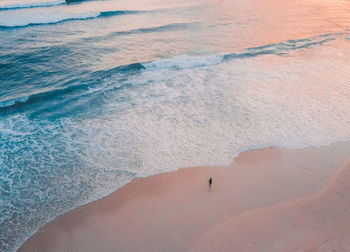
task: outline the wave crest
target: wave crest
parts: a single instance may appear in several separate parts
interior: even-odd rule
[[[69,81],[69,84],[64,85],[60,88],[54,88],[50,90],[38,90],[34,93],[24,95],[3,100],[0,100],[0,110],[32,103],[34,102],[46,100],[54,98],[60,95],[63,95],[74,92],[78,92],[78,95],[83,95],[81,91],[89,89],[91,85],[95,84],[96,82],[99,83],[107,78],[118,74],[123,75],[127,74],[128,75],[138,72],[146,68],[140,63],[134,63],[132,64],[119,66],[108,70],[102,70],[91,73],[87,79],[83,81],[79,79],[77,80]]]
[[[139,13],[140,11],[117,10],[117,11],[92,12],[79,14],[69,13],[62,13],[54,14],[50,13],[45,15],[35,16],[36,15],[26,16],[20,18],[17,16],[10,17],[2,20],[0,20],[0,28],[5,29],[20,28],[37,25],[48,25],[60,23],[68,21],[81,20],[86,20],[96,18],[105,18],[113,16],[133,14]]]
[[[71,81],[70,83],[63,83],[60,88],[47,91],[38,91],[35,93],[27,94],[9,99],[0,100],[0,110],[15,106],[20,106],[29,103],[50,99],[58,95],[70,93],[76,91],[81,91],[89,88],[90,85],[103,82],[107,78],[118,75],[129,76],[139,72],[143,70],[147,71],[172,70],[189,69],[203,67],[207,67],[220,64],[226,61],[256,57],[264,55],[283,55],[295,50],[305,49],[314,46],[322,45],[325,43],[336,39],[336,36],[342,35],[338,33],[336,34],[326,34],[303,39],[289,40],[284,42],[266,45],[258,47],[248,48],[241,52],[218,55],[200,56],[178,55],[168,59],[164,59],[146,62],[141,62],[120,66],[110,69],[93,72],[84,80]]]
[[[28,3],[14,4],[4,5],[0,6],[0,10],[18,9],[27,8],[45,7],[49,7],[64,4],[65,2],[65,0],[58,0],[54,1],[38,2]]]

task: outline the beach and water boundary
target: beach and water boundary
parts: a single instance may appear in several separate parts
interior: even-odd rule
[[[276,148],[269,148],[241,153],[229,166],[187,168],[143,178],[134,179],[131,183],[104,198],[80,207],[61,216],[43,227],[22,245],[19,251],[195,251],[305,251],[309,249],[319,251],[346,251],[350,245],[346,227],[349,221],[350,205],[350,182],[350,141],[321,147],[312,147],[296,150],[287,150]],[[214,180],[212,188],[207,185],[210,175]]]
[[[79,207],[125,190],[142,178],[151,182],[154,175],[180,170],[205,170],[209,166],[221,170],[238,155],[251,157],[252,151],[274,146],[269,159],[280,160],[280,163],[266,165],[266,174],[256,177],[245,173],[265,168],[247,165],[239,166],[235,160],[232,170],[243,169],[234,175],[225,190],[229,194],[221,204],[221,196],[212,201],[227,212],[218,215],[237,218],[234,206],[230,207],[229,202],[242,206],[242,214],[271,207],[277,210],[279,204],[314,195],[326,186],[334,171],[342,166],[328,161],[340,159],[341,149],[332,144],[349,140],[350,132],[350,39],[350,6],[347,1],[281,0],[220,0],[160,1],[126,0],[78,1],[68,4],[63,1],[33,0],[2,0],[0,6],[0,251],[14,252],[40,228]],[[200,218],[207,226],[194,225],[197,229],[185,228],[194,233],[201,230],[196,239],[192,236],[181,245],[185,250],[198,249],[212,234],[221,230],[214,225],[227,222],[206,213],[202,217],[212,218],[208,225],[206,218]],[[291,169],[285,169],[287,160],[274,154],[281,152],[288,156],[288,150],[330,145],[321,158],[301,158],[297,155],[288,161]],[[177,234],[168,231],[166,223],[172,223],[171,212],[165,217],[158,209],[150,208],[160,215],[159,220],[154,216],[152,223],[163,222],[164,226],[155,225],[155,236],[162,232]],[[179,205],[173,205],[175,210],[181,207],[197,209],[197,214],[211,206],[203,203],[203,209],[180,200],[188,195],[179,195],[172,200],[179,199]],[[177,242],[184,237],[178,235],[178,239],[165,237],[163,241],[177,248]],[[198,184],[208,190],[208,174],[204,173]],[[177,175],[171,175],[175,189],[167,189],[168,193],[179,190]],[[128,236],[122,248],[134,248],[126,242],[138,244]],[[213,190],[224,183],[214,176]],[[171,194],[165,194],[157,207],[163,209],[162,205]],[[184,187],[188,192],[196,186],[192,184]],[[322,160],[325,165],[318,165],[314,159]],[[306,165],[307,161],[315,165],[313,169]],[[136,224],[130,223],[130,230],[135,230]],[[180,222],[172,224],[183,230]],[[197,194],[205,200],[208,195]],[[140,209],[135,215],[144,214]],[[138,220],[129,216],[128,221]],[[272,179],[265,180],[269,173]],[[161,190],[169,187],[155,187]],[[146,200],[153,201],[146,194]],[[344,218],[344,213],[336,213]],[[143,190],[138,188],[135,194]]]

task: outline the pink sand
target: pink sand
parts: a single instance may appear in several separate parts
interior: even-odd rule
[[[107,197],[76,209],[60,217],[43,227],[22,245],[19,251],[299,251],[330,251],[334,248],[338,251],[350,249],[350,166],[344,163],[350,156],[350,143],[339,143],[324,147],[299,150],[285,150],[270,148],[259,151],[250,151],[242,154],[226,167],[199,167],[182,169],[178,171],[134,180],[129,184]],[[213,186],[209,189],[208,182],[209,176],[213,177]]]

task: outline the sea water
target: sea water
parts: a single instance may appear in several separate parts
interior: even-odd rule
[[[313,0],[294,1],[280,0],[201,0],[181,1],[159,0],[114,0],[73,2],[41,0],[0,0],[0,251],[14,251],[42,225],[74,208],[105,196],[136,178],[191,166],[228,164],[242,151],[272,146],[287,148],[299,148],[324,145],[350,139],[350,6],[349,1]]]

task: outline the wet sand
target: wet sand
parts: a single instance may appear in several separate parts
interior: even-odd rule
[[[350,162],[350,141],[323,147],[315,147],[298,150],[284,150],[276,148],[269,148],[257,151],[249,151],[241,154],[229,166],[184,168],[177,171],[134,180],[129,184],[109,196],[78,208],[60,217],[43,227],[22,245],[19,251],[308,251],[343,251],[350,250]],[[212,187],[207,186],[209,177],[214,178]]]

